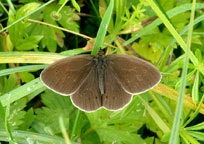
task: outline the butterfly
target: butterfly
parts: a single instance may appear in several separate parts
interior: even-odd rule
[[[125,107],[131,102],[132,96],[145,92],[152,88],[160,82],[161,78],[161,74],[158,69],[151,64],[141,59],[132,56],[115,54],[109,55],[104,55],[99,53],[96,57],[90,54],[79,55],[67,57],[59,60],[50,65],[42,71],[40,77],[45,86],[55,92],[64,96],[70,96],[73,104],[74,105],[81,110],[88,112],[95,111],[102,107],[109,110],[119,110]]]

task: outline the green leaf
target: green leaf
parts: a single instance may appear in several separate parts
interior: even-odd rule
[[[26,107],[26,98],[23,98],[17,101],[12,104],[11,105],[10,112],[11,110],[9,117],[9,122],[12,129],[17,129],[20,125],[24,123],[24,117],[26,113],[23,109]]]
[[[23,109],[25,108],[26,104],[26,99],[23,99],[19,100],[10,105],[10,113],[8,117],[8,122],[10,129],[18,129],[20,125],[24,123],[24,117],[26,113]],[[0,120],[0,129],[4,129],[4,120],[3,122],[1,118]]]
[[[197,104],[199,100],[199,71],[197,71],[196,74],[195,79],[193,84],[192,93],[192,99],[195,104]]]
[[[76,1],[75,0],[71,0],[72,4],[76,9],[79,13],[80,11],[80,7]]]
[[[194,144],[200,144],[197,140],[188,133],[189,132],[182,129],[180,131],[180,135],[182,139],[183,139],[185,143]]]
[[[46,106],[54,110],[57,109],[69,109],[70,112],[73,108],[74,108],[70,100],[70,97],[69,96],[65,97],[67,96],[62,96],[52,91],[47,89],[44,94],[41,95],[42,101]]]
[[[76,21],[80,19],[79,17],[70,7],[66,6],[63,7],[59,15],[60,15],[59,18],[56,18],[55,15],[54,15],[59,8],[61,6],[57,5],[52,5],[48,6],[39,12],[32,15],[32,18],[38,20],[44,19],[42,20],[45,22],[54,25],[58,26],[59,25],[69,30],[75,31],[77,32],[79,31],[79,27]],[[47,47],[49,51],[54,52],[56,51],[58,45],[61,47],[65,46],[64,45],[64,39],[63,39],[65,36],[63,32],[61,30],[43,25],[32,23],[28,28],[29,33],[32,35],[36,35],[38,36],[39,34],[44,37],[43,38],[41,42],[42,46],[43,47]]]
[[[16,44],[16,49],[19,50],[29,50],[34,49],[38,47],[38,44],[43,37],[44,36],[29,36],[31,37],[26,37],[28,38],[18,40],[18,42]]]
[[[35,79],[34,75],[28,72],[20,72],[19,74],[22,81],[22,82],[26,82],[26,83],[31,81]]]
[[[174,60],[170,65],[171,66],[167,66],[163,68],[165,69],[161,70],[168,73],[171,73],[177,70],[182,67],[182,66],[184,55],[181,55],[181,56]]]
[[[190,131],[195,130],[203,130],[204,128],[204,122],[191,126],[184,128],[187,130],[192,130]]]
[[[5,110],[0,101],[0,119],[3,121],[5,121]],[[2,123],[2,125],[3,125],[3,124]]]
[[[8,92],[15,88],[16,84],[16,75],[15,74],[11,74],[7,80],[6,79],[5,85],[3,91],[3,93],[7,93]]]
[[[10,109],[10,103],[8,103],[7,107],[6,105],[5,116],[5,122],[4,120],[5,124],[5,129],[8,135],[9,139],[9,143],[16,143],[13,138],[13,136],[11,130],[11,125],[9,123]],[[7,97],[9,97],[8,100],[9,101],[10,96]]]
[[[30,108],[26,113],[24,116],[23,122],[24,121],[19,127],[19,129],[24,130],[25,130],[29,129],[32,123],[33,123],[34,117],[34,113],[32,108]]]
[[[171,39],[170,38],[167,34],[161,33],[157,30],[155,30],[155,32],[150,33],[152,34],[148,34],[140,39],[139,42],[134,42],[132,46],[132,47],[138,54],[146,59],[150,60],[152,63],[156,63],[159,59],[163,51],[167,44],[168,43],[169,43]],[[160,45],[158,45],[158,42],[161,38],[164,39],[162,42],[160,40]]]
[[[196,72],[195,68],[193,71],[189,72],[186,78],[186,81],[188,81],[192,78],[193,74]],[[175,89],[179,89],[182,82],[182,78],[181,77],[177,83],[176,82]]]
[[[55,93],[50,90],[46,90],[44,94],[41,95],[42,101],[45,106],[47,106],[48,107],[43,107],[35,110],[36,116],[36,120],[34,124],[31,126],[39,132],[43,133],[54,134],[60,133],[61,131],[60,129],[58,120],[61,115],[63,118],[64,124],[67,130],[69,126],[69,118],[71,115],[71,111],[72,111],[74,107],[71,102],[69,97],[65,97]],[[42,127],[38,125],[43,125],[43,127]],[[44,128],[45,126],[46,128],[46,129]]]
[[[121,143],[132,143],[139,142],[144,143],[140,136],[136,134],[138,129],[140,129],[145,122],[144,111],[144,107],[141,103],[140,99],[138,97],[134,97],[131,103],[126,107],[122,110],[113,112],[107,110],[101,109],[95,112],[89,113],[85,113],[89,120],[91,125],[91,128],[95,130],[98,134],[101,140],[105,142],[112,143],[110,142]]]
[[[131,133],[125,130],[125,129],[123,130],[113,126],[110,126],[106,128],[102,128],[98,130],[97,131],[97,132],[102,139],[103,140],[106,142],[111,143],[122,143],[131,144],[135,144],[135,142],[139,143],[140,144],[145,144],[145,143],[142,139],[138,134]]]
[[[199,140],[202,141],[204,141],[204,133],[203,132],[193,131],[187,131],[187,133]]]
[[[90,131],[92,132],[89,132],[86,136],[82,138],[82,144],[100,144],[101,143],[100,139],[98,135],[95,131]]]
[[[204,95],[203,95],[200,102],[197,107],[195,111],[188,120],[184,123],[183,127],[187,127],[185,126],[188,125],[191,121],[195,119],[199,113],[199,109],[200,110],[204,100]]]
[[[74,32],[79,32],[79,26],[77,22],[78,20],[79,22],[80,18],[70,7],[65,6],[61,11],[62,15],[63,14],[60,20],[58,21],[60,25],[61,25],[65,28],[69,30],[76,31]],[[58,32],[59,34],[59,31]]]
[[[200,49],[196,49],[195,54],[195,55],[198,59],[201,64],[202,61],[202,55]]]
[[[68,0],[59,0],[58,4],[62,4],[60,5],[65,4],[63,3],[70,1]]]
[[[8,49],[8,51],[12,51],[14,47],[12,42],[11,41],[9,34],[6,38],[6,45]]]
[[[24,44],[22,43],[24,39],[28,37],[28,35],[26,31],[26,29],[29,25],[29,23],[25,20],[23,21],[18,23],[12,27],[11,27],[7,30],[9,30],[9,35],[11,40],[15,47],[20,45],[17,44]],[[27,4],[22,7],[17,11],[16,16],[14,16],[10,11],[9,13],[9,17],[8,24],[14,23],[15,21],[24,16],[28,14],[40,6],[40,4],[38,3],[30,3],[28,4]],[[32,39],[31,39],[29,40],[34,40]]]

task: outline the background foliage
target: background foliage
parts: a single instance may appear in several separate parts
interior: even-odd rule
[[[107,29],[104,46],[106,46],[108,55],[115,52],[122,54],[141,57],[156,65],[162,73],[162,79],[161,83],[150,91],[134,97],[131,103],[121,111],[113,112],[102,109],[92,113],[86,113],[82,112],[73,106],[69,97],[63,97],[45,88],[39,79],[41,70],[54,61],[64,57],[85,53],[90,53],[90,50],[93,46],[98,29],[102,31],[106,29],[99,27],[101,20],[107,21],[104,15],[110,2],[109,0],[90,1],[80,0],[76,1],[61,0],[57,1],[51,0],[47,2],[42,0],[2,0],[0,3],[0,67],[0,141],[4,142],[25,144],[42,143],[58,144],[65,143],[77,143],[90,144],[101,143],[148,144],[174,143],[174,139],[179,143],[194,144],[203,143],[204,139],[204,110],[203,97],[204,89],[203,85],[204,81],[203,76],[204,72],[203,61],[204,46],[203,33],[204,25],[203,21],[204,17],[203,12],[204,5],[201,1],[197,1],[195,9],[190,0],[154,0],[114,0],[114,6],[113,13],[109,13],[111,17],[110,23]],[[181,117],[176,118],[177,111],[175,112],[177,103],[183,106]],[[183,61],[187,56],[188,47],[187,43],[191,44],[189,55],[190,62]],[[170,137],[171,133],[176,133],[175,129],[179,130],[179,136],[175,138]],[[172,130],[173,122],[176,119],[181,122]],[[178,100],[179,95],[182,99],[182,90],[185,94],[183,100]],[[181,86],[186,82],[186,89],[181,89]],[[188,70],[182,69],[186,62]],[[193,32],[187,33],[188,29],[192,29],[194,27]],[[190,11],[195,12],[194,20]],[[180,74],[186,72],[187,76]]]

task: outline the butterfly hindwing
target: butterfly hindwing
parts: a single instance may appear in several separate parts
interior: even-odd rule
[[[97,69],[94,67],[93,67],[90,72],[89,74],[85,80],[82,84],[77,90],[71,97],[71,99],[74,105],[81,109],[85,111],[94,111],[100,108],[101,106],[101,97],[99,91],[99,86],[98,82]]]
[[[121,109],[127,105],[129,103],[130,103],[132,97],[131,94],[127,93],[122,87],[121,83],[117,80],[113,72],[107,67],[105,70],[105,93],[102,98],[103,99],[102,103],[104,108],[111,110],[117,110]]]

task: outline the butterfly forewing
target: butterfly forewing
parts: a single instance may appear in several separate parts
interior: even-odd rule
[[[119,80],[122,85],[122,86],[127,92],[133,94],[137,94],[146,91],[154,86],[160,81],[161,77],[161,75],[159,71],[153,66],[147,62],[146,62],[143,60],[129,56],[125,55],[108,55],[107,58],[107,67],[109,67],[114,74],[117,79],[118,80]]]
[[[88,75],[92,67],[93,59],[94,58],[90,55],[80,55],[76,56],[73,56],[59,60],[55,62],[42,71],[41,76],[40,76],[42,81],[47,87],[60,94],[65,95],[69,95],[75,92],[80,85],[85,79]]]
[[[99,86],[98,82],[97,69],[93,66],[89,74],[85,80],[75,93],[71,96],[71,99],[74,105],[80,109],[84,110],[85,111],[94,111],[101,107],[101,97],[99,91]]]
[[[131,100],[132,96],[123,89],[121,84],[120,81],[117,80],[115,75],[114,74],[110,69],[108,66],[105,70],[105,93],[102,98],[103,100],[103,102],[102,103],[104,108],[111,110],[117,110],[121,109],[127,105]]]

